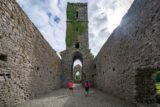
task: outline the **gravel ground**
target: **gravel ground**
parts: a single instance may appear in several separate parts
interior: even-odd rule
[[[50,94],[40,98],[29,101],[26,102],[19,105],[13,106],[16,107],[137,107],[133,104],[129,104],[125,102],[111,96],[107,95],[107,94],[97,90],[93,89],[90,90],[89,96],[85,96],[85,92],[83,88],[81,86],[77,85],[76,84],[75,89],[74,87],[75,91],[73,95],[70,95],[70,91],[67,89],[61,89],[57,90]]]

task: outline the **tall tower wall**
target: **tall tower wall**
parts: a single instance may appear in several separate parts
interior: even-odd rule
[[[61,52],[63,69],[63,82],[64,86],[66,86],[68,81],[73,80],[73,72],[74,72],[73,68],[73,64],[75,60],[79,59],[82,63],[82,81],[87,80],[92,80],[92,78],[93,70],[89,70],[92,68],[93,62],[93,57],[90,51],[88,43],[88,14],[87,3],[68,3],[67,10],[67,23],[66,42],[67,48],[65,51]]]
[[[88,18],[87,3],[68,3],[67,10],[67,25],[66,42],[67,48],[72,47],[77,43],[79,43],[80,47],[84,47],[88,48]]]

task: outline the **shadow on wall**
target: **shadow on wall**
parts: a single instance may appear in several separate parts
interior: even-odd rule
[[[157,72],[160,71],[160,68],[156,68],[146,67],[145,68],[141,68],[137,69],[137,72],[135,78],[136,82],[135,80],[136,86],[136,98],[135,98],[138,103],[149,104],[153,104],[157,102],[158,104],[160,101],[159,96],[156,91],[156,80],[155,80],[156,78],[155,77]]]
[[[154,80],[153,76],[156,71],[159,70],[160,64],[160,36],[159,38],[160,31],[159,27],[160,23],[159,19],[160,17],[160,3],[158,0],[154,0],[151,5],[151,0],[135,0],[128,12],[124,17],[122,21],[120,26],[115,29],[115,30],[109,38],[96,57],[95,62],[97,66],[97,88],[112,94],[129,102],[134,102],[144,104],[152,104],[156,102],[155,80]]]

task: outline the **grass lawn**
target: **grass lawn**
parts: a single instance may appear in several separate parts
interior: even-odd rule
[[[156,93],[160,95],[160,82],[157,82],[156,85]]]

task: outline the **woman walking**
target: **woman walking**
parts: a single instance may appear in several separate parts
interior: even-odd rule
[[[70,89],[71,91],[70,95],[72,95],[74,93],[73,86],[73,82],[71,80],[68,84],[69,91]]]

